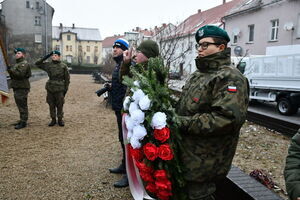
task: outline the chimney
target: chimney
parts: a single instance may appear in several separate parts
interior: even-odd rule
[[[164,28],[168,25],[165,23],[162,24]]]
[[[75,29],[75,24],[73,23],[72,25],[72,29]]]
[[[136,27],[136,32],[139,32],[140,31],[140,27]]]
[[[227,3],[226,2],[226,0],[223,0],[223,4]]]
[[[201,9],[198,9],[198,13],[201,13]],[[223,0],[223,1],[224,1],[225,0]]]
[[[63,24],[61,22],[59,27],[62,31],[63,27]]]

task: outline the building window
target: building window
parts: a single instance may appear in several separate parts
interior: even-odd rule
[[[249,33],[249,38],[248,42],[253,42],[254,40],[254,25],[252,24],[253,25],[248,25]]]
[[[56,45],[55,47],[55,51],[56,50],[60,51],[60,45]]]
[[[36,2],[36,9],[39,9],[40,7],[40,6],[39,2]]]
[[[94,52],[98,52],[98,46],[95,46],[94,48]]]
[[[238,37],[239,36],[235,35],[233,37],[233,44],[236,44],[238,41]]]
[[[278,39],[278,35],[279,25],[279,21],[277,18],[276,20],[272,20],[271,23],[271,36],[270,40],[273,41],[279,40]]]
[[[79,44],[78,49],[81,53],[82,49],[82,46],[80,45]]]
[[[90,56],[87,56],[87,63],[90,63]]]
[[[69,46],[70,51],[72,51],[72,45]]]
[[[42,34],[35,34],[35,43],[42,43]]]
[[[66,51],[69,51],[69,47],[70,46],[66,45]]]
[[[35,16],[35,26],[41,26],[41,17],[39,16]]]
[[[90,52],[90,46],[85,47],[87,48],[87,52]]]
[[[67,40],[70,41],[71,39],[71,35],[67,35]]]
[[[30,8],[30,2],[28,1],[26,1],[26,8]]]

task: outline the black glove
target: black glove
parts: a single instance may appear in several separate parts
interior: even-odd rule
[[[64,92],[64,97],[66,95],[67,91],[66,89]]]
[[[52,52],[48,54],[43,57],[43,60],[46,60],[53,55],[53,50]]]
[[[110,89],[107,87],[103,87],[105,88],[100,89],[95,92],[99,98],[103,93],[104,93],[108,91]]]

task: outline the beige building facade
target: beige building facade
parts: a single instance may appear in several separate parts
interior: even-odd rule
[[[61,23],[60,26],[53,26],[53,37],[52,44],[54,50],[59,50],[61,53],[62,59],[69,63],[88,64],[100,64],[102,61],[102,41],[99,29],[87,28],[78,28],[73,25],[72,27],[63,27]]]

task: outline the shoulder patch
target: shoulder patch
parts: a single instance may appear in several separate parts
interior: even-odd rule
[[[298,131],[299,132],[295,134],[292,139],[297,143],[300,144],[300,132]]]
[[[237,91],[237,87],[233,85],[231,85],[227,87],[227,91],[232,93],[236,93]]]

